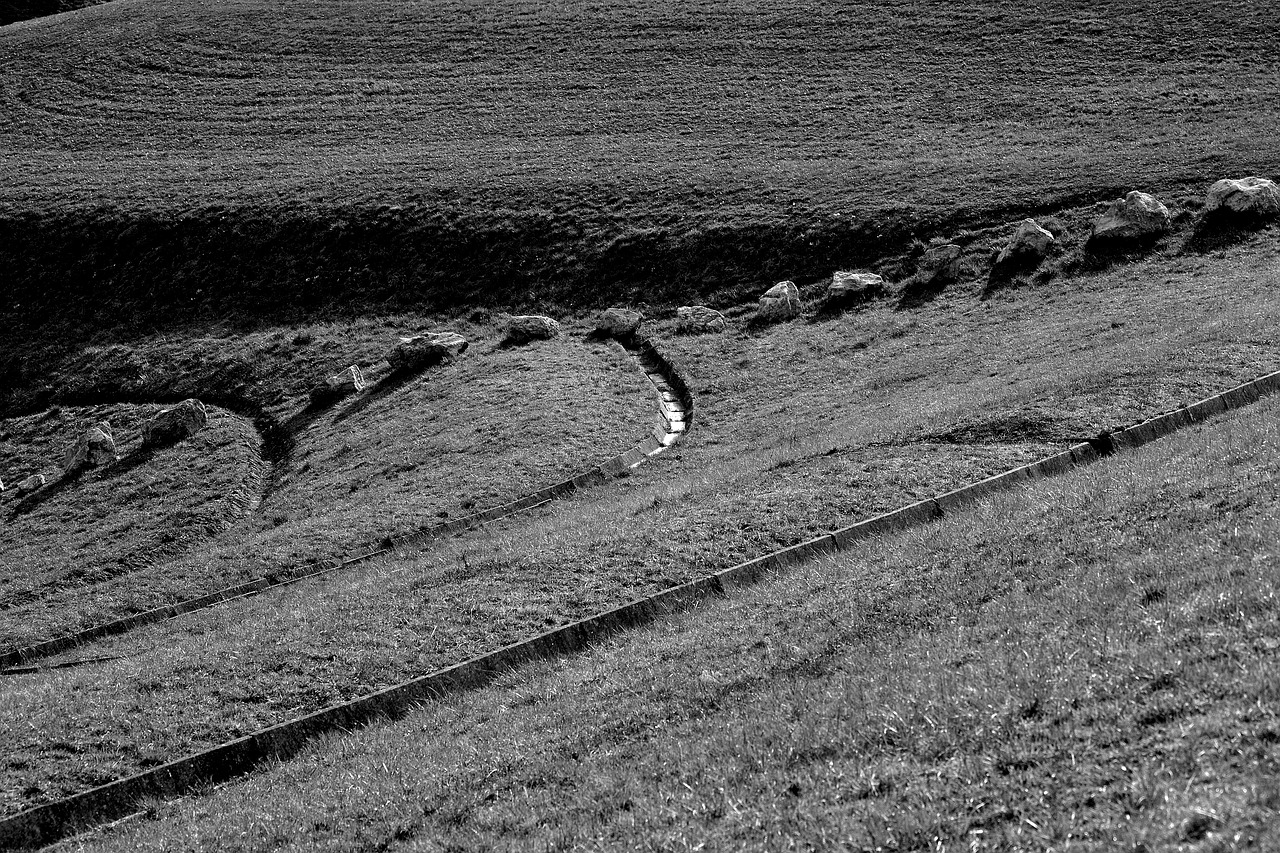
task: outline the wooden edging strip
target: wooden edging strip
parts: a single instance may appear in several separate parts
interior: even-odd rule
[[[453,692],[484,685],[496,675],[527,661],[573,653],[622,630],[644,624],[706,598],[749,585],[782,568],[845,548],[857,541],[930,522],[958,508],[999,491],[1088,464],[1115,451],[1139,446],[1229,409],[1241,408],[1280,389],[1280,372],[1275,372],[1210,398],[1077,445],[1039,461],[829,533],[561,627],[458,664],[345,703],[338,704],[120,780],[18,814],[0,822],[0,848],[40,847],[86,827],[105,823],[134,812],[139,802],[147,798],[173,798],[202,784],[225,780],[249,771],[268,759],[288,759],[319,734],[360,726],[380,717],[396,718],[422,702]]]
[[[578,475],[499,506],[487,509],[400,537],[389,537],[383,545],[349,558],[277,579],[259,578],[199,596],[126,616],[37,643],[0,652],[0,675],[26,673],[31,662],[65,652],[90,642],[189,613],[271,591],[336,572],[390,553],[397,548],[477,528],[487,522],[501,519],[622,475],[677,439],[680,433],[660,425],[655,432],[624,452]],[[639,362],[647,374],[655,370],[676,393],[687,424],[691,420],[693,403],[686,384],[667,360],[647,339],[640,339],[634,347]],[[659,400],[659,419],[663,424],[666,408],[660,389],[653,385]]]

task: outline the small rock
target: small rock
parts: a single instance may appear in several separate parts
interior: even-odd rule
[[[46,485],[47,480],[44,474],[32,474],[17,483],[14,488],[18,496],[22,496],[33,493]]]
[[[677,332],[688,334],[716,333],[725,331],[728,325],[726,317],[718,311],[705,306],[678,306],[676,328]]]
[[[1205,214],[1220,212],[1260,219],[1275,217],[1280,214],[1280,188],[1271,180],[1259,177],[1246,177],[1239,179],[1225,179],[1217,181],[1209,188],[1204,209]]]
[[[115,442],[110,431],[110,424],[102,422],[88,429],[68,452],[64,458],[62,466],[66,475],[72,475],[87,467],[97,467],[117,460],[118,456]]]
[[[505,343],[517,345],[527,343],[533,340],[555,338],[561,334],[561,325],[554,319],[541,315],[512,316],[508,324]]]
[[[170,408],[163,409],[144,425],[142,432],[142,447],[155,447],[174,444],[193,436],[206,426],[208,419],[207,409],[199,399],[190,398]]]
[[[468,341],[460,335],[452,332],[430,332],[426,334],[400,338],[398,343],[387,356],[387,360],[394,372],[416,372],[457,357],[468,348]]]
[[[362,373],[357,366],[351,366],[345,370],[328,378],[313,389],[310,394],[313,403],[320,404],[327,403],[353,393],[361,392],[366,386]]]
[[[640,312],[624,308],[614,307],[608,309],[601,314],[596,325],[596,333],[602,336],[625,340],[633,338],[643,320],[643,316]]]
[[[798,288],[793,281],[784,281],[776,284],[760,297],[755,317],[757,322],[780,322],[798,317],[802,310],[802,304]]]
[[[999,254],[996,261],[996,266],[1023,265],[1036,265],[1047,255],[1050,248],[1056,241],[1052,233],[1038,224],[1034,219],[1028,218],[1019,223],[1012,238]]]
[[[942,283],[956,279],[960,274],[962,250],[960,246],[952,244],[947,244],[927,249],[921,258],[917,268],[917,272],[922,283]]]
[[[825,303],[829,306],[837,306],[851,304],[866,300],[884,291],[885,287],[883,278],[875,273],[848,271],[838,271],[833,274],[831,284],[827,287]]]
[[[1124,198],[1112,202],[1103,215],[1093,223],[1091,240],[1112,242],[1151,239],[1168,232],[1171,226],[1171,216],[1166,206],[1149,194],[1138,191],[1131,191]]]

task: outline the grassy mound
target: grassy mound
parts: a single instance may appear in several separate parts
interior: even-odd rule
[[[0,646],[23,645],[112,618],[261,577],[282,577],[371,545],[388,535],[401,535],[516,498],[580,472],[634,444],[648,433],[656,414],[655,394],[631,357],[617,349],[568,337],[516,349],[499,348],[497,327],[462,324],[472,346],[457,361],[412,377],[389,376],[383,356],[400,334],[435,325],[428,318],[403,318],[222,336],[148,340],[87,352],[49,370],[48,392],[56,399],[218,394],[243,410],[257,409],[273,465],[257,512],[181,559],[156,560],[108,583],[53,592],[8,613],[0,629]],[[374,384],[366,393],[321,410],[310,406],[307,390],[320,379],[352,363],[363,365]],[[29,541],[27,548],[50,547]],[[100,498],[109,507],[112,493]]]
[[[807,279],[872,259],[950,224],[1004,218],[1012,211],[1113,196],[1122,189],[1202,188],[1222,175],[1280,172],[1273,131],[1280,97],[1271,14],[1265,4],[1178,3],[1162,7],[1158,22],[1139,0],[1111,3],[1104,19],[1068,3],[849,2],[838,5],[752,0],[731,4],[622,2],[590,9],[517,0],[429,3],[398,2],[137,0],[0,30],[0,267],[8,272],[0,322],[25,329],[184,321],[196,316],[290,314],[395,305],[434,309],[481,303],[597,304],[612,299],[729,298],[781,278]],[[35,370],[8,341],[0,374]]]
[[[260,439],[249,421],[212,406],[208,426],[191,439],[168,448],[141,450],[141,428],[160,406],[104,405],[86,408],[58,408],[39,414],[0,422],[0,467],[12,481],[29,473],[44,473],[50,482],[44,489],[26,498],[6,497],[0,509],[7,516],[0,532],[0,550],[6,570],[0,578],[0,607],[6,611],[6,622],[22,619],[11,609],[63,592],[74,591],[163,563],[238,525],[256,508],[266,482],[266,467],[260,455]],[[74,478],[60,478],[61,455],[76,442],[86,425],[105,420],[111,423],[121,460]]]
[[[93,647],[125,659],[102,667],[28,676],[31,687],[0,708],[0,721],[29,765],[8,775],[12,788],[35,785],[34,801],[80,785],[46,744],[72,743],[78,764],[111,776],[156,757],[189,751],[462,659],[604,608],[1032,459],[1099,430],[1168,408],[1274,369],[1269,330],[1279,310],[1273,230],[1215,260],[1158,257],[1105,272],[981,297],[982,284],[953,288],[905,313],[891,296],[839,318],[703,337],[662,337],[661,346],[681,364],[698,402],[698,423],[685,442],[611,491],[559,504],[545,515],[516,520],[431,550],[399,552],[360,571],[150,628]],[[49,709],[69,694],[82,697],[84,710],[54,716]],[[146,708],[149,722],[141,729],[129,708]]]

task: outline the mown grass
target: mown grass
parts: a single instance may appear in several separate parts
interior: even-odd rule
[[[611,490],[558,504],[541,516],[515,521],[427,550],[410,549],[340,578],[223,608],[97,645],[94,651],[127,657],[99,668],[24,677],[0,702],[0,720],[26,764],[5,777],[12,791],[30,784],[29,802],[40,801],[154,759],[197,748],[462,659],[618,603],[1024,462],[1095,431],[1195,399],[1274,368],[1269,332],[1276,312],[1274,232],[1265,233],[1218,259],[1156,258],[1109,272],[999,293],[984,302],[961,286],[905,313],[890,299],[838,320],[790,324],[759,332],[660,341],[683,365],[698,401],[696,425],[685,441]],[[76,707],[52,714],[70,694],[79,698]],[[48,744],[71,744],[71,754],[54,752]]]
[[[1095,15],[1063,0],[1032,5],[926,2],[627,2],[588,7],[530,2],[398,2],[141,0],[4,29],[0,39],[0,265],[12,275],[0,312],[9,327],[47,331],[6,341],[0,369],[25,380],[40,369],[35,350],[75,338],[48,329],[182,323],[195,316],[318,313],[392,304],[415,309],[484,304],[731,299],[783,278],[816,278],[835,267],[868,262],[950,222],[1003,220],[1005,211],[1107,197],[1130,188],[1201,190],[1217,177],[1280,171],[1273,131],[1279,92],[1270,7],[1263,2],[1166,4],[1154,18],[1147,2],[1124,0]]]
[[[407,380],[386,376],[383,356],[410,322],[398,320],[272,330],[217,338],[160,339],[90,351],[50,368],[51,398],[146,399],[212,395],[273,416],[268,444],[275,444],[271,476],[255,486],[256,510],[188,556],[164,552],[108,582],[64,590],[48,586],[41,597],[7,612],[0,626],[0,644],[24,645],[111,618],[260,577],[284,576],[363,547],[510,500],[573,475],[625,449],[648,434],[657,412],[654,392],[630,355],[570,337],[511,350],[496,347],[500,329],[465,324],[473,346],[456,361]],[[108,558],[115,548],[150,548],[133,528],[66,531],[51,522],[38,529],[24,521],[3,553],[5,563],[41,551],[57,563],[68,544],[54,540],[68,531],[94,542],[98,552],[82,555],[83,570],[109,573]],[[308,407],[307,390],[322,378],[353,362],[386,382],[323,411]],[[197,441],[182,458],[195,467],[185,473],[174,495],[217,502],[227,488],[218,477],[199,474],[212,460]],[[75,511],[98,512],[113,505],[109,494],[66,493],[45,512],[79,525]],[[171,514],[153,518],[158,536],[187,536],[191,532]],[[151,483],[168,455],[159,454],[134,469],[134,477]],[[136,508],[155,515],[166,498],[150,493]],[[44,571],[34,566],[13,569],[13,582]],[[410,321],[430,328],[428,317]]]
[[[86,849],[522,849],[1188,850],[1271,849],[1280,823],[1280,717],[1271,660],[1279,643],[1276,476],[1280,471],[1278,404],[1268,400],[1150,446],[991,500],[925,529],[872,541],[640,631],[605,641],[584,655],[525,666],[485,689],[427,705],[407,719],[328,739],[300,758],[202,796],[151,805],[146,818],[76,841]]]

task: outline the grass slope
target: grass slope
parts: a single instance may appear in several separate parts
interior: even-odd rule
[[[0,266],[10,272],[0,318],[21,328],[127,324],[143,300],[147,322],[180,322],[193,315],[291,313],[387,304],[436,308],[482,303],[598,304],[613,297],[671,301],[740,294],[780,278],[818,277],[838,265],[863,264],[948,220],[990,219],[997,211],[1113,195],[1117,189],[1196,187],[1225,175],[1280,172],[1274,132],[1280,77],[1269,3],[1187,1],[1161,6],[1123,0],[1094,15],[1065,0],[1034,4],[758,0],[548,5],[527,0],[403,2],[126,0],[0,31]],[[29,338],[5,344],[2,371],[24,380],[38,369]]]
[[[497,347],[499,331],[492,325],[460,324],[472,345],[458,360],[406,380],[386,375],[385,353],[401,334],[435,326],[431,318],[394,318],[221,336],[147,339],[133,345],[91,349],[49,369],[46,395],[56,399],[148,399],[215,395],[244,410],[256,410],[267,431],[272,467],[255,512],[188,556],[153,561],[111,582],[63,590],[48,586],[40,598],[7,612],[0,626],[0,646],[24,645],[112,618],[256,578],[284,576],[379,542],[383,536],[404,534],[513,499],[578,473],[627,448],[646,435],[656,417],[656,396],[632,357],[617,349],[568,338],[508,350]],[[319,411],[309,406],[307,391],[318,380],[353,362],[381,381],[364,394]],[[0,555],[6,563],[30,552],[45,552],[55,564],[67,546],[64,531],[51,522],[37,528],[34,521],[13,529]],[[136,530],[123,528],[92,532],[103,566],[112,550],[147,547]],[[68,522],[76,512],[102,512],[92,496],[78,492],[49,503],[45,514]],[[222,488],[217,478],[192,483],[192,499],[216,501]],[[178,457],[198,470],[211,462],[199,441]],[[184,536],[183,526],[155,515],[163,536]],[[160,496],[153,490],[137,509],[157,515]],[[134,507],[115,492],[96,499],[121,498],[121,513]],[[4,423],[45,422],[36,415]],[[155,477],[145,466],[134,477]],[[110,478],[99,489],[121,485]]]
[[[23,766],[3,776],[8,789],[27,793],[13,801],[34,803],[175,753],[191,750],[468,657],[595,611],[1035,458],[1073,439],[1191,400],[1275,368],[1271,329],[1278,311],[1275,229],[1215,259],[1156,257],[1108,272],[1000,292],[981,302],[975,289],[955,288],[905,313],[889,298],[837,319],[663,342],[683,366],[698,402],[696,428],[684,443],[613,490],[432,549],[402,552],[358,572],[151,628],[93,647],[126,659],[96,668],[25,676],[0,699],[0,730],[10,735]]]
[[[4,422],[0,450],[0,468],[20,474],[45,473],[50,485],[30,498],[5,500],[0,506],[7,520],[0,532],[0,552],[5,570],[0,578],[0,606],[6,622],[22,620],[11,608],[66,590],[75,590],[168,561],[239,524],[257,508],[265,483],[267,468],[260,455],[260,439],[250,422],[212,406],[208,426],[196,436],[175,446],[147,451],[141,449],[141,428],[160,406],[107,405],[81,409],[61,409]],[[62,455],[76,443],[85,426],[105,420],[111,424],[121,458],[117,463],[67,479],[60,479]]]
[[[204,795],[153,806],[146,818],[82,840],[86,849],[341,850],[790,849],[920,850],[927,849],[1195,850],[1272,849],[1280,821],[1280,727],[1272,659],[1280,643],[1277,502],[1272,484],[1280,469],[1278,403],[1268,401],[1160,443],[994,499],[924,530],[876,540],[572,658],[528,666],[486,689],[428,707],[402,721],[331,739],[292,762]]]

